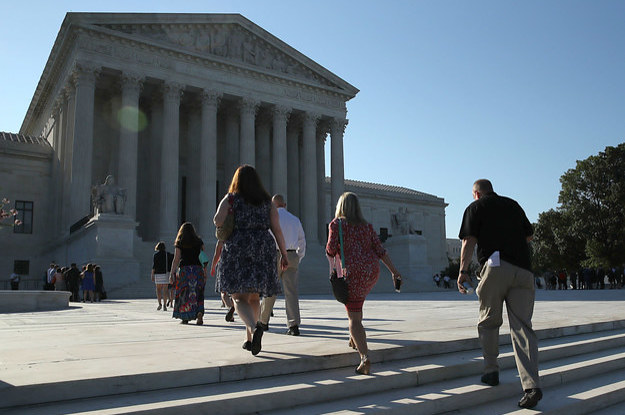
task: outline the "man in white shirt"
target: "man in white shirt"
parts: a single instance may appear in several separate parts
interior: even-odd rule
[[[278,270],[279,276],[282,281],[285,302],[288,330],[285,334],[299,336],[300,315],[298,293],[298,267],[300,262],[305,255],[306,245],[305,235],[300,220],[295,216],[286,210],[286,203],[282,195],[277,194],[272,197],[272,202],[277,209],[279,214],[280,225],[285,241],[289,265],[287,269],[283,270],[278,266]],[[268,324],[276,298],[276,296],[262,298],[260,322],[266,332],[268,328]],[[278,265],[280,264],[281,256],[278,251]]]

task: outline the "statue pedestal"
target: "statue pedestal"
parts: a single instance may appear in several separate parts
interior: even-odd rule
[[[129,217],[123,215],[100,213],[93,217],[81,230],[70,236],[67,248],[67,256],[68,262],[76,262],[79,267],[88,263],[93,263],[101,266],[105,291],[121,287],[137,281],[140,276],[140,264],[134,257],[134,245],[137,223]]]
[[[423,236],[414,234],[390,237],[384,244],[393,263],[402,275],[403,282],[402,287],[402,291],[410,292],[423,291],[432,291],[432,269],[427,260],[427,242]],[[390,281],[390,275],[385,266],[381,263],[381,272],[380,281],[376,286],[392,287]],[[388,292],[388,289],[384,289],[383,292]]]

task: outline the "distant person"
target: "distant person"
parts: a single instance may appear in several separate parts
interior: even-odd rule
[[[451,279],[449,276],[450,275],[445,274],[443,278],[443,280],[444,288],[447,289],[451,288],[451,283],[450,285]]]
[[[94,267],[95,279],[95,288],[94,292],[95,292],[96,301],[100,302],[106,295],[104,288],[103,279],[103,274],[100,265],[95,265]]]
[[[336,206],[335,216],[329,225],[329,234],[326,250],[327,256],[340,264],[341,246],[339,232],[342,232],[344,260],[348,275],[348,301],[346,307],[349,323],[349,330],[350,336],[349,345],[357,350],[360,356],[360,365],[355,369],[358,374],[369,374],[371,365],[368,355],[368,348],[365,330],[362,324],[363,315],[362,311],[365,298],[379,279],[380,267],[379,263],[381,260],[391,273],[394,284],[401,276],[383,247],[377,234],[371,225],[363,217],[357,195],[348,191],[341,195]],[[337,264],[337,272],[342,268]]]
[[[62,269],[60,266],[57,266],[53,279],[54,289],[56,291],[65,291],[66,287]]]
[[[82,302],[85,302],[88,297],[91,303],[94,303],[95,279],[94,265],[90,263],[91,264],[87,264],[86,268],[81,275],[82,283],[81,281],[81,286],[83,293],[83,297]]]
[[[12,273],[10,278],[11,290],[19,290],[19,286],[21,278],[20,275],[14,272],[15,273]]]
[[[76,302],[81,300],[79,294],[80,288],[81,274],[77,267],[76,263],[71,263],[70,267],[66,273],[66,277],[67,283],[69,287],[69,291],[72,293],[70,299],[71,301]]]
[[[216,269],[216,292],[230,294],[233,298],[236,311],[246,326],[246,340],[242,347],[256,355],[262,350],[263,329],[259,323],[260,311],[260,296],[269,297],[280,292],[277,270],[276,241],[282,256],[281,269],[288,268],[287,253],[277,210],[271,203],[271,197],[264,188],[256,171],[252,166],[242,165],[234,173],[227,195],[221,201],[214,218],[215,225],[220,226],[224,223],[230,209],[230,199],[234,216],[234,230],[225,242]],[[276,240],[268,233],[270,228]]]
[[[155,252],[153,256],[153,263],[151,273],[151,279],[155,284],[156,293],[158,305],[157,307],[157,311],[163,309],[163,311],[167,311],[167,307],[169,302],[169,293],[168,289],[169,279],[169,275],[171,264],[168,260],[169,253],[166,250],[166,246],[164,241],[159,241],[155,247]]]
[[[286,246],[289,266],[284,270],[279,269],[278,275],[282,283],[285,300],[285,304],[287,321],[287,328],[286,335],[300,336],[299,327],[301,323],[298,290],[298,270],[299,264],[305,255],[306,245],[306,241],[304,231],[300,220],[294,215],[287,211],[286,207],[287,205],[283,195],[277,194],[272,197],[272,202],[278,211],[281,230],[283,234]],[[264,297],[261,303],[261,312],[260,321],[263,325],[263,330],[268,330],[268,323],[277,297],[274,295],[269,297]],[[278,249],[278,261],[281,261],[281,255]]]
[[[503,302],[506,304],[515,358],[524,394],[517,405],[523,408],[534,408],[542,397],[538,372],[538,353],[537,338],[531,322],[534,307],[535,293],[534,278],[531,267],[529,244],[533,234],[532,226],[519,204],[510,198],[500,196],[494,192],[491,182],[485,179],[475,181],[473,188],[473,202],[465,210],[459,235],[462,242],[460,270],[457,282],[460,293],[467,293],[462,283],[471,281],[468,272],[475,246],[478,246],[478,259],[482,267],[479,284],[476,290],[480,305],[480,314],[478,329],[484,360],[484,372],[480,381],[494,387],[499,384],[499,329],[502,324]]]
[[[231,296],[228,293],[222,292],[219,294],[221,295],[222,307],[228,306],[229,310],[224,319],[228,322],[234,322],[234,316],[235,308],[234,303]],[[215,247],[214,253],[211,265],[210,275],[214,277],[216,272],[216,266],[219,261],[223,247],[224,241],[218,241]]]
[[[206,281],[206,275],[199,259],[200,252],[204,250],[204,244],[202,240],[197,234],[193,225],[189,222],[185,222],[180,226],[175,242],[175,251],[170,273],[170,282],[175,284],[175,296],[173,318],[180,319],[182,324],[186,324],[191,320],[196,320],[196,325],[203,325],[204,305],[204,293]]]
[[[54,290],[54,282],[53,282],[56,271],[56,264],[52,263],[51,263],[47,271],[44,286],[44,290]]]

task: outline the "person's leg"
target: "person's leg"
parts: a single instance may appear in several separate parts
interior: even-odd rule
[[[155,288],[157,297],[158,305],[157,310],[160,310],[162,307],[161,300],[162,302],[162,288],[160,284],[155,284]]]
[[[349,330],[351,338],[352,338],[361,357],[361,358],[368,355],[368,349],[364,327],[362,324],[362,311],[348,311],[349,326]]]
[[[282,276],[283,290],[284,288],[285,305],[287,320],[287,328],[298,327],[301,323],[300,316],[298,286],[298,270],[299,258],[295,252],[289,252],[288,255],[289,267],[284,272]]]
[[[232,295],[236,311],[239,316],[246,326],[247,332],[247,340],[251,341],[254,330],[256,326],[257,321],[254,315],[254,311],[251,306],[249,298],[251,294],[243,293],[236,293]],[[255,295],[258,297],[258,294]]]
[[[273,308],[276,300],[276,295],[269,297],[263,297],[260,307],[260,315],[259,320],[263,325],[268,325]]]
[[[536,388],[540,388],[538,370],[538,353],[537,338],[532,326],[531,320],[533,315],[535,292],[530,272],[516,266],[514,286],[509,290],[506,300],[507,313],[510,325],[510,330],[516,363],[522,385],[524,390]]]
[[[506,287],[510,278],[504,270],[500,267],[493,267],[485,266],[482,271],[481,280],[476,290],[478,297],[480,306],[479,313],[478,332],[484,359],[484,374],[488,374],[500,371],[497,360],[499,352],[499,329],[503,322],[502,317],[503,301],[507,289]]]

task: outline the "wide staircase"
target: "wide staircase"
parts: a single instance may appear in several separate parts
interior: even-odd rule
[[[372,353],[372,372],[370,376],[354,374],[354,353],[346,349],[345,353],[323,356],[305,356],[284,360],[262,360],[252,363],[193,370],[153,373],[121,377],[81,380],[11,389],[0,393],[0,413],[13,414],[236,414],[474,414],[486,415],[511,414],[625,414],[625,320],[610,322],[537,330],[540,341],[540,369],[544,398],[534,410],[519,409],[516,404],[522,393],[510,344],[501,346],[500,367],[500,386],[490,387],[478,382],[482,367],[480,350],[476,338],[426,343],[410,342],[403,346],[379,350]],[[502,336],[502,342],[510,342],[507,334]]]

